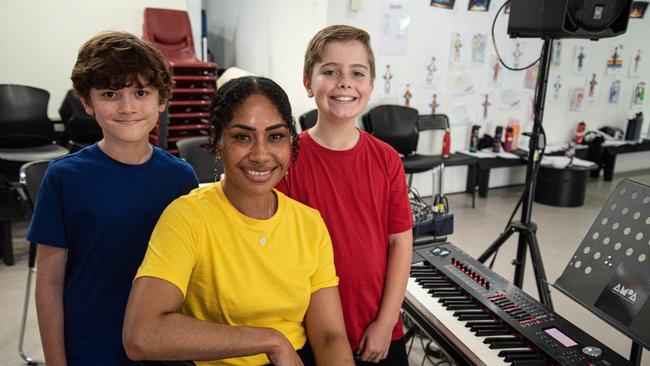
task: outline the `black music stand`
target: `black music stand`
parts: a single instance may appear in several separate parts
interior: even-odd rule
[[[563,272],[553,286],[626,335],[633,340],[630,362],[640,366],[642,347],[650,348],[650,242],[650,187],[625,178],[618,184]]]
[[[537,161],[541,158],[539,142],[542,129],[542,121],[552,48],[552,38],[544,36],[544,42],[540,59],[539,71],[535,96],[534,122],[532,131],[529,135],[529,154],[527,163],[526,178],[528,189],[525,193],[522,206],[521,221],[512,221],[493,243],[478,257],[478,261],[483,263],[501,247],[513,233],[519,233],[517,255],[514,263],[515,269],[513,284],[522,289],[526,259],[526,253],[529,248],[540,302],[552,310],[553,308],[538,242],[536,237],[537,225],[531,221],[532,208],[535,192],[537,169],[535,168]]]

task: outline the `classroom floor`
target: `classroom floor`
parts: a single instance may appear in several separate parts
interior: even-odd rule
[[[537,235],[548,281],[553,282],[558,278],[613,189],[620,179],[628,178],[650,185],[650,171],[644,171],[616,175],[613,182],[592,179],[588,186],[585,206],[577,208],[560,208],[534,203],[532,218],[538,225]],[[449,237],[450,241],[474,257],[478,257],[500,233],[509,217],[522,188],[522,186],[490,190],[488,199],[477,199],[476,208],[471,209],[471,197],[466,194],[449,195],[450,206],[455,218],[455,233]],[[14,227],[14,244],[16,255],[16,265],[8,267],[0,263],[0,325],[0,365],[12,366],[25,365],[18,353],[18,342],[27,271],[27,244],[23,238],[27,223],[16,223]],[[551,294],[556,312],[575,324],[580,324],[585,331],[624,356],[628,357],[631,343],[628,339],[592,314],[551,287]],[[498,254],[494,269],[506,279],[512,280],[514,268],[510,263],[516,253],[516,235],[513,235]],[[32,297],[24,350],[27,355],[42,359]],[[524,288],[534,297],[538,297],[530,264],[528,262]],[[422,365],[423,356],[419,340],[414,345],[410,360],[410,365]],[[650,352],[644,351],[642,365],[650,366]]]

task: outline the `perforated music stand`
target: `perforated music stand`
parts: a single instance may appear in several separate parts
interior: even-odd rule
[[[630,359],[635,364],[640,364],[642,346],[650,349],[650,187],[625,178],[616,187],[565,269],[553,286],[632,339],[633,343]]]

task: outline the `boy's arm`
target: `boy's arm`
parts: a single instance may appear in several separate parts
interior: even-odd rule
[[[134,282],[126,309],[123,331],[123,343],[128,356],[131,360],[185,360],[202,361],[245,356],[266,353],[273,364],[297,366],[302,365],[299,357],[288,340],[280,333],[270,328],[244,327],[234,327],[196,319],[177,312],[183,301],[183,294],[179,288],[167,281],[152,277],[139,277]]]
[[[354,361],[347,337],[338,290],[337,287],[328,287],[320,289],[312,294],[309,306],[305,316],[305,321],[308,338],[315,355],[316,361],[318,365],[349,365],[354,366]]]
[[[405,292],[411,265],[412,255],[412,229],[399,233],[388,235],[389,245],[387,270],[382,300],[377,318],[366,329],[360,341],[360,346],[358,351],[359,359],[368,362],[378,362],[386,357],[390,345],[393,329],[398,319]]]
[[[37,265],[38,270],[37,274],[35,295],[38,321],[45,358],[47,366],[67,366],[64,341],[64,325],[63,292],[67,250],[62,248],[39,244],[38,248]]]

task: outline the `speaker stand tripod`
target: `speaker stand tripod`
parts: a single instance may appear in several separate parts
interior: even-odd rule
[[[512,234],[519,233],[516,259],[513,262],[515,269],[513,284],[522,289],[523,287],[527,251],[529,249],[540,302],[552,310],[553,308],[538,242],[536,237],[537,225],[531,221],[532,207],[536,183],[536,172],[535,165],[541,157],[539,143],[541,131],[550,60],[552,52],[552,38],[545,37],[541,55],[537,82],[534,112],[534,122],[532,131],[529,135],[529,153],[526,174],[526,182],[530,182],[523,201],[521,217],[521,221],[512,221],[499,236],[478,259],[482,264],[505,243]]]

